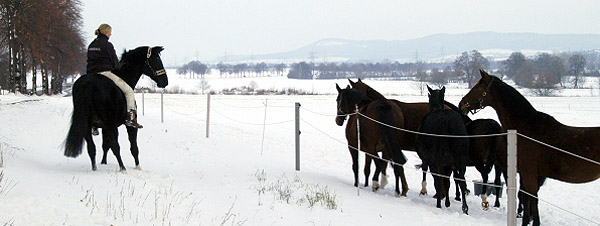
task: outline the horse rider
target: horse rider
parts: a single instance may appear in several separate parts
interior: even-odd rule
[[[97,73],[105,76],[113,81],[122,91],[124,93],[127,104],[127,117],[124,125],[135,128],[143,128],[143,126],[138,123],[136,118],[135,99],[133,89],[124,81],[113,73],[110,71],[121,68],[113,45],[108,40],[112,34],[112,29],[110,25],[106,24],[101,24],[95,32],[96,38],[89,44],[87,51],[87,64],[86,73],[89,74]],[[94,127],[92,131],[94,135],[98,135],[97,128]]]

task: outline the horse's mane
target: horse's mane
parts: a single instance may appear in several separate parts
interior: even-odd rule
[[[146,46],[141,46],[134,49],[130,50],[128,50],[124,49],[122,55],[121,53],[120,63],[125,63],[132,59],[133,57],[145,52],[150,47]]]
[[[496,88],[498,93],[497,97],[502,99],[505,104],[507,108],[513,109],[517,109],[520,111],[520,115],[525,118],[530,122],[551,121],[559,122],[555,118],[543,112],[536,110],[530,102],[519,92],[513,87],[507,84],[501,80],[497,77],[490,75],[492,80],[498,80],[491,86]]]
[[[387,99],[380,93],[359,79],[356,83],[352,84],[356,86],[357,84],[366,87],[366,96],[370,97],[370,98],[375,100],[378,99]]]

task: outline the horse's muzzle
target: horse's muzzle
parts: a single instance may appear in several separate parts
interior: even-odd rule
[[[335,120],[337,125],[340,126],[342,126],[345,120],[346,120],[346,116],[337,116]]]

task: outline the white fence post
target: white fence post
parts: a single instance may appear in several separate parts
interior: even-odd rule
[[[517,202],[517,188],[516,184],[517,162],[517,130],[508,130],[507,141],[507,199],[507,226],[516,226],[517,220],[516,216]]]
[[[295,105],[295,143],[296,171],[300,171],[300,123],[300,103],[296,102]]]
[[[165,90],[161,91],[161,123],[165,122],[164,121],[164,106],[163,97],[164,91]]]
[[[145,114],[145,92],[142,88],[142,116],[146,115]]]
[[[210,117],[210,102],[211,96],[209,92],[207,95],[207,107],[206,124],[206,138],[209,138],[209,133]]]
[[[355,111],[357,123],[357,138],[358,142],[357,159],[357,168],[359,169],[358,171],[359,173],[357,174],[358,178],[357,182],[359,185],[358,187],[357,185],[357,196],[361,195],[360,194],[360,157],[361,152],[360,131],[360,127],[359,118],[360,118],[358,105],[355,105]],[[364,179],[367,180],[367,178]]]

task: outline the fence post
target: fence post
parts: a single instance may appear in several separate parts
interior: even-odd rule
[[[355,109],[357,128],[357,138],[358,142],[357,159],[357,166],[360,172],[360,155],[361,150],[360,131],[360,126],[359,119],[360,117],[358,105],[355,105]],[[357,188],[357,196],[361,195],[360,194],[360,185]],[[358,181],[356,181],[360,184],[360,179],[359,181],[360,175],[360,173],[358,173],[357,175]],[[365,178],[366,181],[369,178]]]
[[[145,92],[142,88],[142,116],[146,115],[145,114]]]
[[[165,122],[164,121],[164,108],[163,97],[164,91],[165,90],[161,91],[161,123]]]
[[[517,166],[517,130],[508,130],[507,141],[507,199],[507,226],[516,226],[517,192],[516,180]]]
[[[210,117],[210,102],[211,96],[209,92],[207,95],[207,107],[206,124],[206,138],[209,138],[209,133]]]
[[[300,103],[296,102],[295,105],[295,153],[296,167],[296,171],[300,171],[300,123]]]

